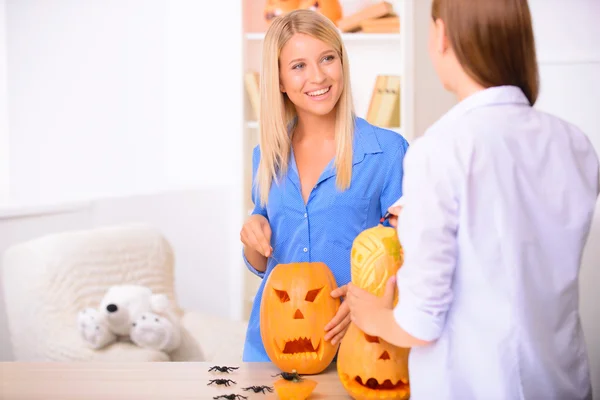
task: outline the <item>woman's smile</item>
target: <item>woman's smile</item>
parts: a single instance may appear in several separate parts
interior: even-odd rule
[[[304,93],[307,95],[313,100],[323,100],[329,97],[330,91],[331,93],[331,87],[333,86],[328,86],[323,88],[311,91]]]

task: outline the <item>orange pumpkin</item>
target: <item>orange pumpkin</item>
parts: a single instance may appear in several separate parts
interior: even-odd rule
[[[264,17],[267,22],[272,21],[276,17],[298,9],[310,9],[319,12],[328,18],[337,25],[337,22],[341,19],[343,14],[341,5],[339,0],[267,0],[264,9]]]
[[[297,372],[293,371],[292,373],[282,374],[282,378],[276,381],[273,385],[277,395],[280,400],[307,400],[317,385],[316,381],[299,376]]]
[[[295,370],[300,374],[317,374],[326,369],[333,359],[339,346],[324,340],[324,327],[335,315],[340,305],[340,298],[334,298],[329,294],[338,286],[330,269],[322,262],[279,264],[271,272],[265,283],[260,305],[260,327],[263,344],[271,361],[284,372]]]
[[[395,346],[379,338],[367,335],[351,323],[340,345],[337,362],[338,375],[344,387],[351,397],[357,400],[370,399],[408,399],[410,395],[408,364],[409,349]],[[351,272],[353,284],[378,296],[382,296],[388,279],[397,272],[403,261],[403,253],[394,228],[379,225],[362,232],[355,238],[351,252]],[[398,303],[398,295],[397,290],[394,299],[394,305]]]

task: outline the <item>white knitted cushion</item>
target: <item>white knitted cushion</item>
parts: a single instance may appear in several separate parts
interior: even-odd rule
[[[5,252],[3,262],[3,279],[9,329],[16,360],[77,360],[111,358],[113,354],[130,347],[134,354],[130,355],[131,360],[168,360],[167,356],[159,352],[152,352],[124,343],[100,352],[88,350],[78,335],[76,324],[76,313],[86,307],[97,307],[106,290],[112,285],[130,283],[148,286],[153,292],[166,294],[172,303],[176,304],[173,283],[173,252],[169,244],[157,230],[147,226],[134,225],[101,228],[85,231],[78,231],[53,234],[13,246]],[[177,307],[177,313],[182,316],[182,311]]]

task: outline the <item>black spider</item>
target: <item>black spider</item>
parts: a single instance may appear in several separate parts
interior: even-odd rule
[[[236,384],[236,382],[232,380],[228,379],[213,379],[215,380],[210,380],[208,384],[206,385],[211,385],[209,384],[215,383],[218,385],[222,385],[229,386],[230,384],[231,383]]]
[[[297,382],[302,381],[302,377],[295,371],[297,370],[294,370],[290,373],[286,372],[282,372],[279,374],[273,375],[273,377],[281,376],[285,380]]]
[[[213,366],[207,371],[213,371],[215,370],[221,372],[225,372],[230,373],[228,372],[238,369],[239,367],[218,366],[217,366]]]
[[[247,399],[247,397],[237,394],[230,394],[226,395],[221,395],[213,397],[213,399],[225,399],[230,400],[243,399]]]
[[[265,385],[260,385],[262,386],[252,386],[245,388],[242,389],[246,391],[251,390],[255,392],[253,393],[257,393],[262,392],[264,395],[265,391],[271,392],[274,390],[270,387]]]

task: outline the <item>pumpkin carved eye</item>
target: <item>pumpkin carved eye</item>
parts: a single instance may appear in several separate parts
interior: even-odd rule
[[[305,301],[311,302],[315,302],[314,301],[323,288],[322,287],[320,288],[308,291],[306,297],[305,296]]]
[[[364,334],[366,340],[371,343],[379,343],[379,338],[375,336],[371,336],[366,334]]]
[[[288,291],[274,289],[275,292],[277,296],[283,304],[284,303],[291,300],[290,299],[290,298],[287,292]]]

